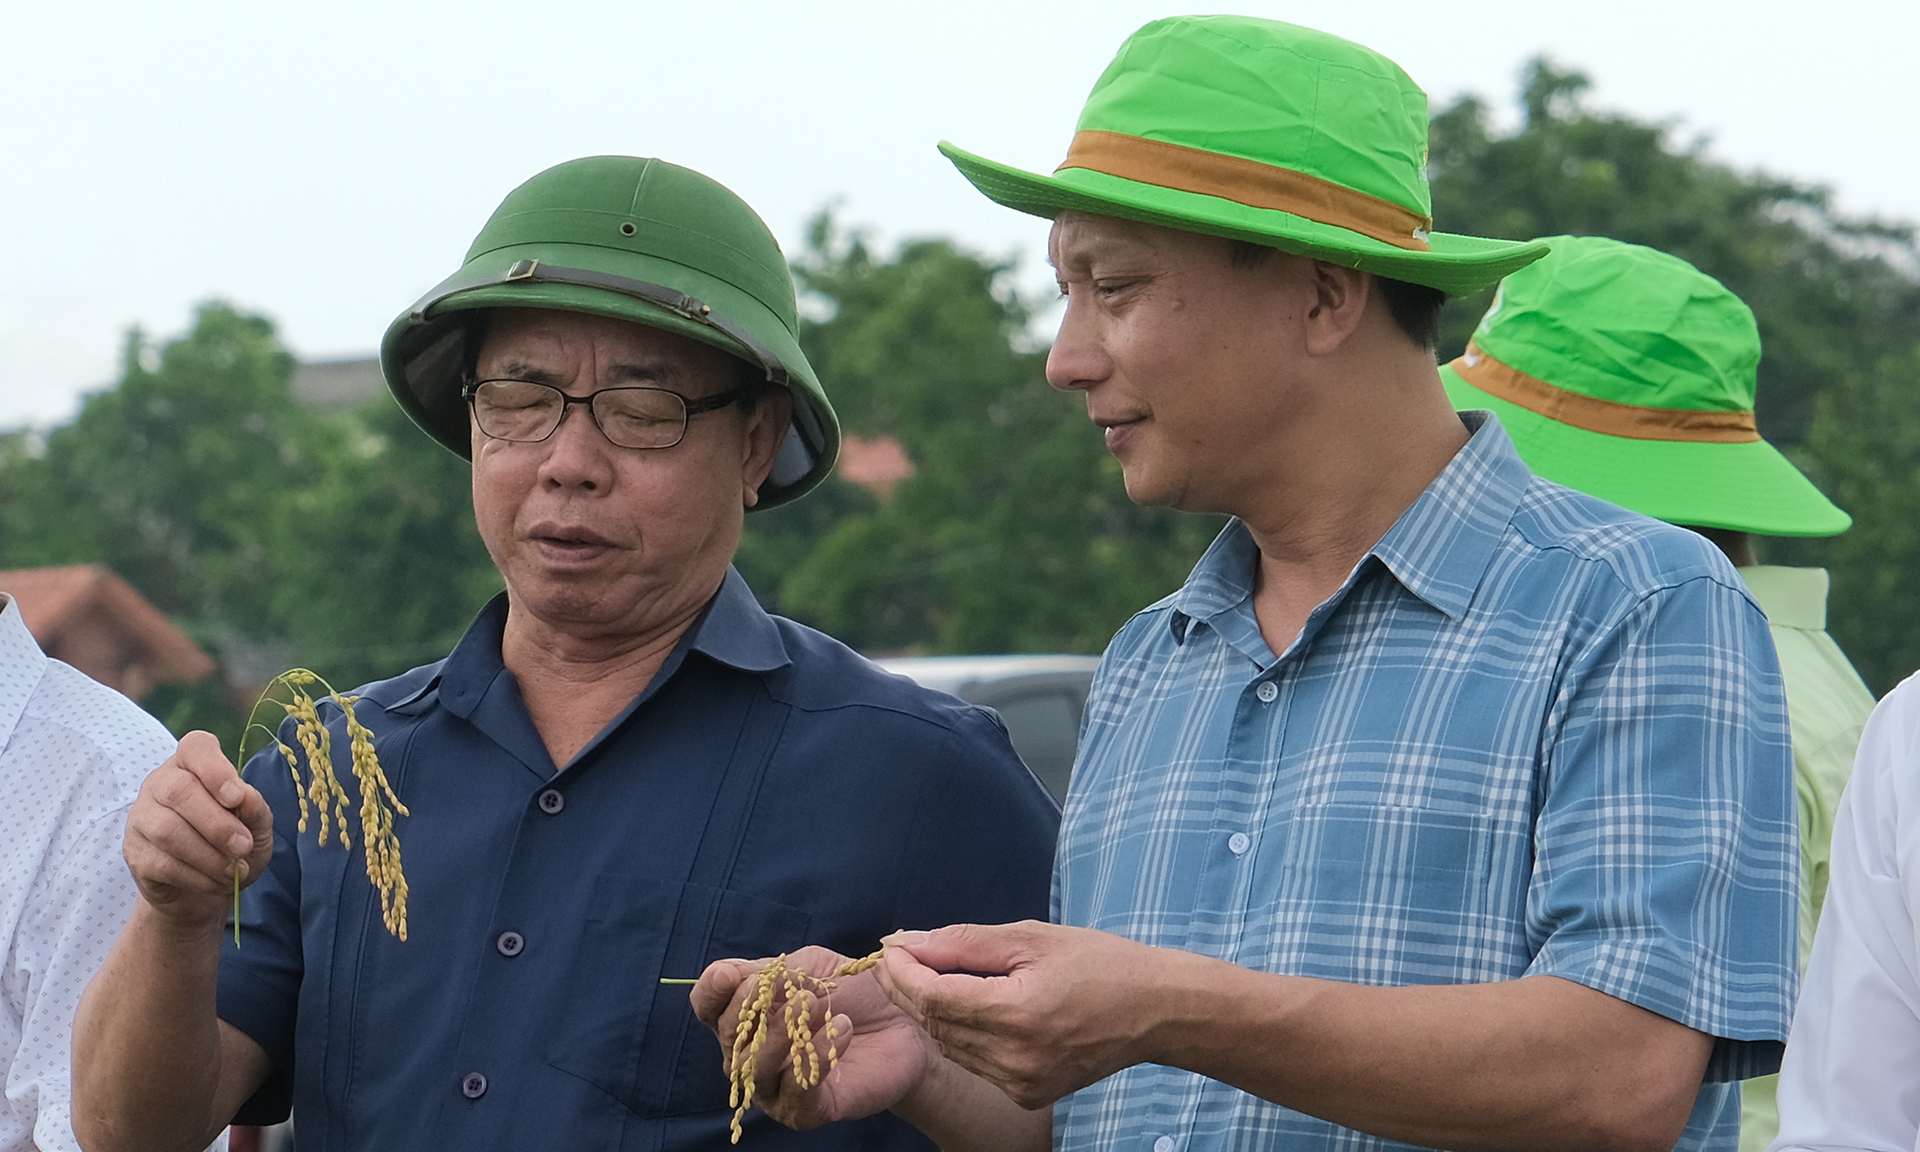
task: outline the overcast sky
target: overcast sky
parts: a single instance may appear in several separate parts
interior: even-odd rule
[[[1084,95],[1123,37],[1147,20],[1182,9],[1134,0],[976,0],[963,4],[654,3],[650,0],[218,2],[24,1],[0,5],[0,220],[0,427],[60,422],[83,393],[111,382],[124,331],[135,324],[162,339],[183,332],[197,303],[216,297],[273,317],[292,349],[307,360],[370,354],[390,319],[452,269],[493,207],[512,186],[555,161],[598,152],[657,155],[706,172],[744,195],[792,251],[811,216],[826,204],[887,246],[906,236],[947,235],[991,256],[1018,256],[1026,284],[1042,284],[1044,225],[982,200],[933,149],[941,137],[1005,162],[1048,171],[1061,159]],[[1510,118],[1522,63],[1539,53],[1592,76],[1592,105],[1674,123],[1679,141],[1704,137],[1719,160],[1832,187],[1846,213],[1920,221],[1919,0],[1543,2],[1539,0],[1364,0],[1337,5],[1243,3],[1239,11],[1323,27],[1392,56],[1425,88],[1435,109],[1475,92]]]

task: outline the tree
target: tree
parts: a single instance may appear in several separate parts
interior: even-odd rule
[[[1763,433],[1776,444],[1797,445],[1807,438],[1820,391],[1845,374],[1907,348],[1920,337],[1920,257],[1911,228],[1841,218],[1824,189],[1763,175],[1740,173],[1705,158],[1703,144],[1673,147],[1670,127],[1589,111],[1582,102],[1589,79],[1536,59],[1522,82],[1524,120],[1516,133],[1491,136],[1483,103],[1466,98],[1439,113],[1432,122],[1431,166],[1437,229],[1515,240],[1557,234],[1597,235],[1649,246],[1679,256],[1724,283],[1755,311],[1762,339],[1759,416]],[[1446,359],[1458,354],[1491,296],[1487,293],[1450,304],[1441,352]]]
[[[472,511],[470,466],[417,429],[393,400],[383,396],[358,411],[329,419],[327,464],[309,483],[286,493],[269,528],[282,563],[272,591],[270,634],[286,637],[285,648],[341,686],[394,674],[444,656],[472,622],[476,612],[503,586],[476,529]]]
[[[1915,417],[1915,384],[1920,381],[1920,341],[1901,354],[1890,354],[1874,365],[1851,370],[1822,393],[1806,450],[1809,471],[1831,498],[1854,515],[1853,528],[1824,545],[1832,578],[1830,628],[1871,688],[1882,694],[1920,666],[1920,600],[1912,574],[1920,569],[1920,420]]]
[[[225,736],[238,731],[238,701],[291,663],[311,665],[342,687],[442,655],[498,581],[473,528],[466,466],[410,426],[397,407],[385,398],[359,413],[328,414],[301,405],[288,391],[293,364],[267,320],[211,303],[199,310],[190,333],[155,350],[138,330],[129,335],[119,384],[86,400],[78,416],[37,444],[23,433],[0,445],[0,567],[98,562],[112,567],[220,661],[225,682],[163,689],[146,703],[173,727],[206,727]]]
[[[889,260],[877,260],[859,236],[842,234],[822,215],[794,269],[820,320],[804,325],[801,341],[850,433],[897,438],[917,467],[884,501],[836,477],[797,505],[750,516],[741,565],[765,599],[867,650],[934,652],[1098,651],[1130,613],[1177,587],[1220,521],[1134,506],[1125,496],[1118,470],[1076,397],[1055,392],[1043,380],[1044,353],[1025,348],[1029,306],[1002,285],[1006,270],[939,239],[906,244]]]
[[[307,483],[316,474],[315,442],[286,389],[294,361],[274,340],[270,323],[218,304],[201,308],[191,334],[154,352],[137,329],[128,337],[121,381],[114,389],[89,397],[74,422],[50,432],[40,459],[16,462],[5,500],[5,562],[10,566],[98,561],[114,568],[168,614],[250,630],[266,624],[274,562],[260,533],[280,492]]]

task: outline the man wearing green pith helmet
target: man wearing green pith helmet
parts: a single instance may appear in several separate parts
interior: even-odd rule
[[[949,1149],[1060,1149],[1726,1148],[1736,1141],[1739,1079],[1776,1067],[1793,992],[1794,823],[1785,709],[1766,623],[1725,558],[1702,539],[1533,476],[1495,418],[1452,410],[1431,353],[1442,296],[1485,288],[1543,255],[1547,245],[1454,237],[1432,229],[1425,176],[1425,97],[1398,67],[1367,49],[1309,29],[1243,17],[1179,17],[1139,30],[1096,83],[1059,170],[1036,175],[942,145],[962,173],[994,201],[1054,220],[1048,251],[1067,303],[1046,372],[1053,386],[1082,393],[1134,500],[1233,517],[1182,589],[1128,621],[1109,646],[1090,698],[1055,862],[1052,921],[894,934],[876,970],[890,1007],[863,1006],[836,1079],[807,1094],[765,1075],[768,1108],[799,1126],[890,1105]],[[748,965],[716,964],[694,991],[701,1017],[726,1033]]]
[[[690,1011],[684,983],[717,958],[784,951],[819,938],[862,953],[898,926],[1042,915],[1057,811],[992,714],[887,674],[827,636],[764,612],[730,564],[746,512],[799,497],[829,472],[839,436],[833,410],[798,344],[794,287],[775,240],[751,209],[714,180],[663,161],[606,155],[559,164],[512,191],[480,232],[461,267],[393,322],[381,353],[390,389],[424,431],[472,463],[475,521],[506,586],[446,659],[351,693],[405,814],[396,824],[408,894],[405,933],[388,932],[362,854],[292,834],[305,809],[283,761],[265,751],[238,777],[210,735],[195,733],[146,781],[128,819],[125,855],[141,893],[131,920],[86,994],[75,1026],[75,1124],[89,1152],[203,1148],[224,1125],[293,1119],[302,1149],[690,1149],[724,1147],[732,1111],[720,1051]],[[743,1133],[751,1148],[929,1149],[925,1138],[891,1115],[796,1134],[755,1114]],[[340,760],[351,742],[338,711],[322,704]],[[235,935],[223,931],[236,876],[246,883]],[[360,783],[338,762],[348,808]]]
[[[1464,354],[1440,370],[1457,408],[1493,410],[1529,466],[1542,476],[1705,535],[1725,552],[1766,614],[1782,667],[1791,727],[1801,846],[1798,910],[1800,964],[1806,963],[1827,884],[1833,824],[1861,734],[1876,700],[1827,631],[1826,571],[1758,564],[1754,536],[1830,536],[1846,530],[1852,521],[1759,434],[1755,421],[1756,373],[1762,350],[1753,314],[1731,291],[1676,256],[1606,238],[1557,236],[1548,257],[1507,277]],[[1760,1152],[1778,1131],[1773,1076],[1744,1086],[1740,1147]]]

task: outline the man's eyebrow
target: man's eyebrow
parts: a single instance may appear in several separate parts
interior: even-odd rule
[[[519,380],[550,385],[555,387],[559,387],[559,376],[555,373],[538,367],[524,361],[510,360],[501,364],[487,375],[494,378]]]
[[[673,371],[672,366],[656,362],[643,364],[617,363],[609,366],[605,373],[607,379],[615,381],[656,384],[664,384],[674,379],[677,374]]]

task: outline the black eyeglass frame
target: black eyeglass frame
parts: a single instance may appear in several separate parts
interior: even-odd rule
[[[507,378],[491,378],[484,380],[469,380],[462,388],[461,395],[473,416],[475,426],[489,438],[511,443],[540,443],[552,437],[559,429],[571,405],[584,404],[596,429],[609,443],[618,447],[644,451],[671,448],[682,442],[692,418],[703,413],[718,411],[755,395],[764,388],[758,382],[695,400],[668,389],[641,385],[622,385],[596,390],[584,396],[573,396],[559,388],[542,382]],[[611,437],[601,422],[593,401],[602,395],[615,392],[652,392],[674,397],[682,407],[679,433],[669,443],[653,445],[622,444]],[[538,438],[522,439],[498,435],[487,430],[477,410],[477,391],[488,383],[506,383],[545,388],[561,398],[561,406],[551,428]]]

